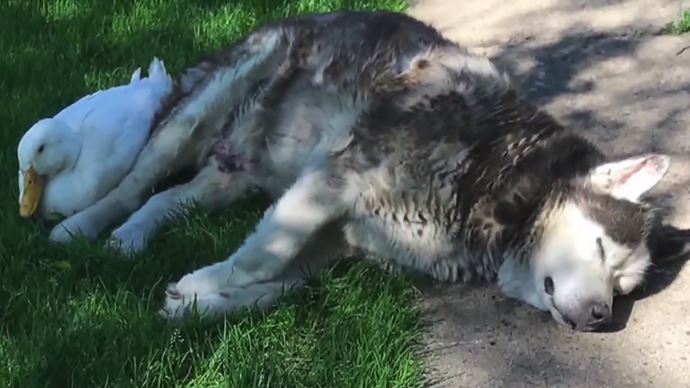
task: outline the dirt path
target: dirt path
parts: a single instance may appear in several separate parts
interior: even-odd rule
[[[690,49],[678,53],[690,44],[690,35],[670,36],[661,34],[664,25],[679,16],[679,0],[583,1],[542,0],[520,1],[492,0],[419,0],[413,3],[409,13],[436,26],[450,37],[480,53],[516,64],[526,94],[566,124],[582,128],[611,155],[621,156],[637,152],[655,151],[671,153],[674,158],[670,173],[656,191],[668,194],[676,210],[672,220],[679,226],[690,227]],[[430,363],[430,386],[457,387],[556,386],[671,387],[690,386],[690,265],[677,264],[658,270],[644,293],[616,301],[615,314],[621,330],[603,334],[572,333],[557,327],[544,315],[502,298],[495,287],[456,286],[428,290],[424,305],[428,328],[426,354]]]

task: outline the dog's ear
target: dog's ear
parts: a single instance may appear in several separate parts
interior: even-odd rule
[[[603,164],[595,168],[588,177],[590,184],[597,190],[611,195],[617,198],[637,202],[641,196],[655,186],[663,177],[667,172],[670,166],[670,157],[666,155],[656,154],[644,154],[642,155]]]
[[[670,225],[665,225],[658,223],[652,229],[647,239],[647,246],[649,250],[652,262],[658,265],[686,256],[690,254],[690,230],[686,229],[679,229]]]

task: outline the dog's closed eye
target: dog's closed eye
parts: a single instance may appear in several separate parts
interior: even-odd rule
[[[603,245],[602,239],[600,237],[596,239],[596,242],[598,247],[600,258],[603,261],[605,261],[606,257],[605,252]]]

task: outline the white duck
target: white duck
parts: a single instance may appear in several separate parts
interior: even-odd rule
[[[173,88],[172,80],[161,60],[154,58],[149,67],[148,78],[141,78],[141,69],[137,69],[132,75],[130,83],[97,92],[82,98],[53,117],[40,120],[25,133],[18,145],[20,215],[26,218],[38,213],[42,218],[51,219],[69,216],[93,204],[114,188],[128,171],[148,139],[154,117]]]

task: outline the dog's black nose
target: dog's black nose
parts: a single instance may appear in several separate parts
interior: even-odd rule
[[[591,313],[591,319],[588,325],[595,326],[599,326],[603,324],[608,323],[611,319],[612,315],[612,311],[609,305],[605,303],[596,303],[592,306]]]

